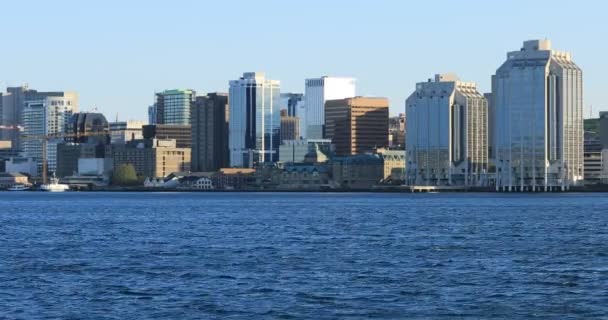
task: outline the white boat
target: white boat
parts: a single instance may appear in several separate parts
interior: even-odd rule
[[[16,184],[11,186],[6,190],[11,191],[26,191],[31,189],[31,186],[22,184]]]
[[[69,189],[69,185],[65,184],[60,184],[59,181],[60,180],[55,177],[51,177],[53,178],[50,178],[50,183],[40,185],[40,189],[41,191],[52,192],[61,192],[68,191]]]

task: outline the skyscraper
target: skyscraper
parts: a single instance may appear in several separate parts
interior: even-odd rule
[[[306,130],[300,134],[309,139],[320,139],[324,138],[325,113],[324,109],[326,101],[331,100],[335,100],[353,97],[356,95],[355,84],[356,80],[353,78],[345,78],[322,76],[324,77],[313,79],[305,79],[305,101],[306,115],[303,120],[306,124]]]
[[[299,113],[304,105],[304,95],[300,93],[280,93],[281,101],[281,108],[287,110],[288,116],[299,117],[304,116]]]
[[[435,75],[434,81],[417,83],[416,90],[406,99],[406,117],[408,124],[406,135],[406,182],[411,185],[448,186],[459,185],[470,186],[481,185],[486,182],[485,176],[488,161],[487,148],[487,102],[483,95],[478,92],[475,83],[460,81],[454,74]]]
[[[300,139],[300,134],[299,129],[300,127],[299,122],[300,122],[298,117],[288,115],[287,110],[281,110],[281,144],[286,140],[295,140]]]
[[[42,100],[46,97],[62,97],[64,92],[39,92],[30,88],[26,85],[18,87],[8,87],[1,97],[2,103],[2,124],[5,128],[0,130],[0,138],[6,140],[10,140],[14,149],[20,149],[21,147],[19,127],[23,125],[23,111],[28,101],[37,101]]]
[[[513,191],[545,191],[555,189],[565,190],[582,182],[584,176],[583,167],[583,102],[582,71],[573,61],[570,53],[552,50],[550,40],[525,41],[521,50],[507,53],[507,59],[492,78],[494,130],[495,164],[497,169],[496,184],[497,190]]]
[[[205,96],[201,96],[197,97],[192,112],[192,171],[200,172],[213,171],[217,171],[221,168],[229,167],[228,129],[229,113],[229,108],[228,95],[225,93],[210,93]]]
[[[56,169],[57,144],[63,141],[61,137],[49,139],[42,138],[42,136],[51,135],[59,135],[66,132],[73,113],[78,111],[78,94],[65,92],[67,93],[61,93],[61,96],[48,96],[38,100],[31,100],[26,102],[22,111],[23,129],[22,149],[26,157],[34,158],[38,163],[40,169],[42,166],[42,159],[47,158],[48,172],[54,172]],[[46,143],[46,154],[43,154],[43,143]]]
[[[230,103],[229,120],[229,133],[230,163],[232,167],[251,167],[258,163],[273,162],[278,161],[278,149],[280,142],[280,81],[266,79],[264,73],[247,72],[238,80],[230,81],[229,99]]]
[[[189,89],[176,89],[172,90],[166,90],[156,94],[156,102],[149,111],[149,117],[156,117],[156,122],[153,124],[163,124],[186,125],[190,125],[191,107],[195,100],[196,92]]]
[[[373,152],[375,148],[388,147],[388,128],[389,108],[388,99],[382,98],[355,97],[337,100],[328,100],[325,105],[326,137],[330,139],[335,146],[335,153],[339,156],[355,155]]]

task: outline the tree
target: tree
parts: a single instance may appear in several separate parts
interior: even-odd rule
[[[121,164],[118,168],[114,170],[112,181],[113,185],[130,186],[137,185],[139,181],[134,166],[131,164]]]

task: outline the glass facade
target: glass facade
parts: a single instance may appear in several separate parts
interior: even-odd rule
[[[190,124],[191,113],[191,109],[195,99],[196,93],[192,90],[174,89],[176,90],[167,90],[156,94],[155,114],[156,120],[156,124],[165,124],[188,125]]]
[[[241,79],[230,82],[229,101],[230,101],[229,122],[229,131],[230,163],[232,167],[249,167],[259,163],[272,162],[278,161],[278,150],[280,143],[280,85],[278,81],[264,79],[264,75],[259,73],[245,73]]]
[[[513,191],[545,191],[553,189],[564,190],[583,181],[583,127],[582,72],[571,59],[569,53],[550,50],[550,43],[546,40],[525,42],[522,50],[509,53],[507,61],[499,68],[493,79],[493,90],[495,104],[494,121],[497,130],[494,135],[496,150],[496,186],[498,190]]]
[[[487,184],[488,152],[488,103],[484,96],[478,92],[474,83],[458,81],[455,76],[437,75],[435,81],[418,83],[415,92],[406,100],[406,118],[408,122],[406,137],[407,152],[406,181],[409,185],[444,186],[482,186]]]

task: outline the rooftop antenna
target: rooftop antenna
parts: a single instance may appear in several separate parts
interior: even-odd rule
[[[116,116],[115,122],[118,122],[118,113],[117,111]]]

